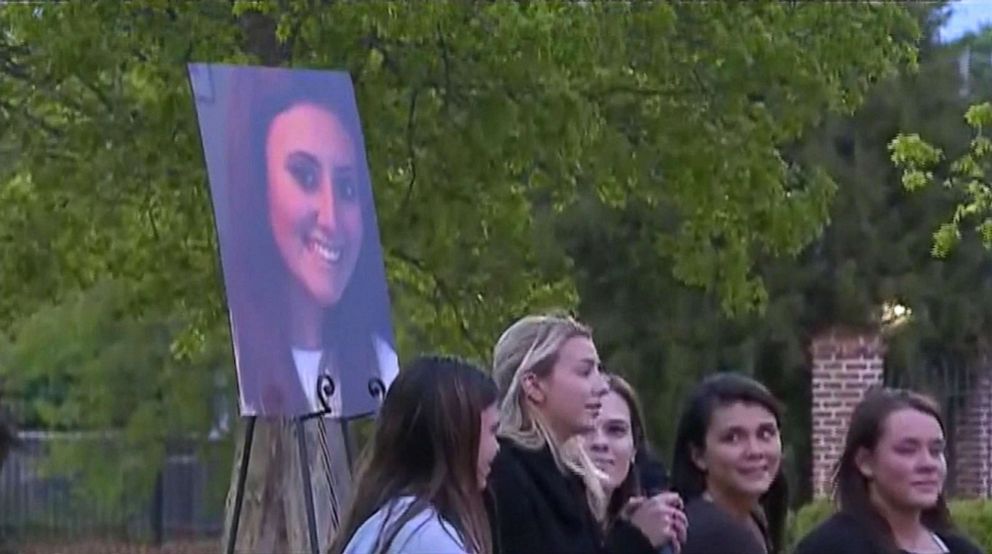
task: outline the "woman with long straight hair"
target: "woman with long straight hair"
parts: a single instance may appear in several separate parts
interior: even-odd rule
[[[875,389],[867,394],[853,412],[834,480],[834,496],[840,510],[800,541],[796,554],[824,554],[838,552],[849,554],[980,554],[981,550],[965,538],[955,533],[943,492],[947,469],[945,455],[946,440],[944,424],[937,404],[925,396],[902,389]]]
[[[493,552],[489,524],[483,494],[492,460],[499,448],[496,436],[498,420],[496,387],[489,377],[473,365],[453,358],[421,357],[401,371],[386,395],[372,440],[365,453],[357,475],[354,498],[329,551],[334,554],[489,554]]]
[[[691,394],[677,426],[672,469],[673,487],[685,501],[689,528],[682,554],[708,554],[730,552],[737,554],[773,554],[782,552],[782,538],[787,510],[787,485],[781,468],[782,446],[780,435],[781,411],[780,403],[762,384],[748,377],[733,373],[720,373],[704,379]]]
[[[375,412],[381,401],[380,394],[399,371],[389,317],[389,301],[373,195],[353,91],[346,74],[272,68],[231,72],[228,122],[225,137],[226,180],[212,183],[218,211],[219,234],[236,355],[242,415],[297,417],[330,409],[330,416],[346,417]]]
[[[602,523],[606,530],[629,515],[625,510],[632,500],[661,495],[667,506],[661,525],[674,539],[658,551],[663,554],[673,554],[678,547],[677,543],[685,543],[687,526],[681,499],[676,493],[663,492],[663,483],[649,481],[650,469],[665,471],[654,458],[645,432],[643,411],[636,393],[629,383],[616,374],[606,374],[608,391],[602,400],[602,406],[594,428],[584,436],[584,446],[594,464],[602,473],[607,502],[607,508]]]
[[[620,520],[605,533],[600,524],[607,505],[599,473],[581,446],[582,436],[594,426],[607,386],[600,372],[600,361],[590,329],[567,315],[554,314],[523,317],[504,332],[494,348],[493,371],[500,395],[500,452],[493,464],[490,485],[494,502],[490,505],[494,539],[498,552],[505,554],[528,553],[568,554],[651,553],[671,539],[661,526],[665,504],[656,498],[639,501],[628,508],[629,516]]]

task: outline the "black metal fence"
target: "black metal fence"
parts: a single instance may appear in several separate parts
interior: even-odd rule
[[[190,441],[179,441],[169,445],[152,494],[145,497],[108,502],[80,494],[78,484],[70,474],[50,472],[48,462],[53,446],[60,442],[120,440],[108,435],[39,431],[21,431],[19,446],[9,453],[0,475],[0,537],[10,541],[50,538],[68,539],[97,536],[136,539],[158,543],[175,539],[220,536],[223,523],[223,490],[218,494],[217,483],[228,483],[231,468],[201,455],[197,444]]]

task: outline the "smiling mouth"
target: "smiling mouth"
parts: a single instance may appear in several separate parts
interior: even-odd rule
[[[767,475],[769,471],[767,467],[758,468],[744,469],[739,470],[740,473],[745,476],[754,478],[759,477],[763,477]]]
[[[593,458],[592,460],[595,465],[600,468],[611,467],[614,465],[614,461],[600,458]]]
[[[927,482],[918,482],[911,484],[918,488],[934,489],[940,486],[938,482],[925,481]]]
[[[307,249],[326,264],[333,265],[337,264],[342,259],[344,248],[340,245],[334,245],[320,238],[314,237],[310,237],[306,243]]]

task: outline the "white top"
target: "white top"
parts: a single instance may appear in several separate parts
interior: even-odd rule
[[[402,496],[389,503],[366,520],[356,531],[344,549],[344,554],[474,554],[465,548],[456,530],[448,523],[431,507],[426,508],[411,519],[399,530],[389,549],[383,553],[372,551],[385,526],[395,521],[414,500],[413,496]],[[386,522],[386,512],[390,512],[390,519]]]
[[[293,347],[292,354],[300,382],[305,392],[310,412],[315,412],[321,410],[321,404],[317,395],[317,389],[318,377],[321,372],[320,364],[322,355],[322,350],[301,349]],[[330,406],[336,414],[340,413],[341,406],[340,385],[336,375],[330,374],[336,385],[334,393],[330,399]]]
[[[318,377],[321,373],[320,365],[322,354],[322,350],[303,349],[294,347],[291,352],[300,382],[303,386],[307,399],[310,413],[315,413],[323,409],[317,394],[317,387]],[[372,339],[380,374],[379,377],[387,389],[399,371],[398,356],[388,343],[376,334]],[[333,366],[328,368],[327,374],[333,379],[336,386],[333,394],[329,399],[329,404],[333,415],[340,415],[343,409],[340,380]]]
[[[942,539],[935,533],[931,533],[932,538],[934,542],[935,542],[942,553],[950,553],[949,549]]]

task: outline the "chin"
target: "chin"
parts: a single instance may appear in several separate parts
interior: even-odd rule
[[[314,301],[323,308],[329,308],[336,304],[340,300],[341,292],[334,289],[310,289],[310,294]]]
[[[932,496],[928,495],[926,496],[921,496],[910,498],[908,504],[914,508],[923,510],[932,508],[936,506],[940,497],[936,495]]]
[[[758,484],[750,483],[743,485],[739,490],[745,495],[759,497],[767,493],[771,486],[771,482]]]

